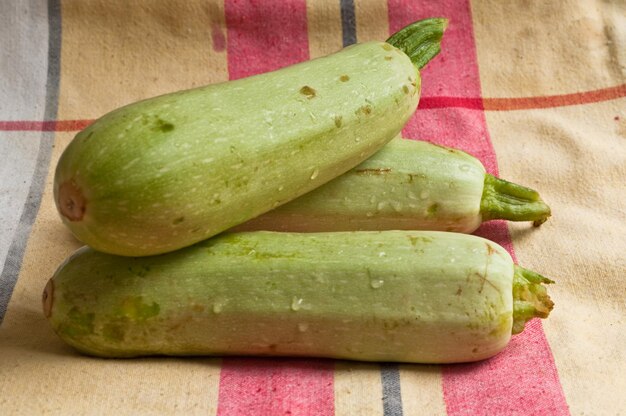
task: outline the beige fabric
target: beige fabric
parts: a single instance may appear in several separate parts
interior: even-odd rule
[[[326,55],[337,51],[342,48],[342,39],[341,14],[339,2],[330,0],[307,2],[307,24],[309,47],[309,54],[311,59]]]
[[[214,47],[215,43],[223,44],[226,38],[223,2],[179,1],[174,0],[147,2],[139,2],[92,0],[69,0],[62,2],[63,25],[62,30],[63,42],[61,62],[62,68],[59,119],[94,119],[118,107],[144,98],[179,90],[228,80],[225,43],[221,49]]]
[[[442,391],[441,368],[438,366],[423,366],[407,365],[402,365],[400,368],[400,376],[403,392],[411,392],[403,396],[403,411],[405,415],[417,415],[422,413],[423,409],[428,409],[429,415],[446,415],[446,409]]]
[[[335,398],[335,411],[337,415],[355,415],[382,414],[382,394],[380,368],[377,364],[340,362],[335,367],[335,378],[334,382]]]
[[[378,41],[387,39],[390,34],[388,21],[385,17],[389,14],[386,1],[368,0],[354,0],[357,37],[360,42],[371,41]]]
[[[620,0],[608,1],[595,0],[591,1],[566,0],[546,2],[531,2],[517,1],[505,3],[495,0],[472,1],[472,9],[482,85],[483,97],[511,97],[540,96],[585,91],[622,84],[626,81],[626,3]]]

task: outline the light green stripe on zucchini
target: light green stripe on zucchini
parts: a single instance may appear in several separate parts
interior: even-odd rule
[[[114,357],[146,355],[253,355],[316,356],[358,360],[439,363],[473,361],[492,356],[507,345],[514,327],[518,331],[531,316],[545,316],[551,307],[547,295],[537,302],[537,314],[529,307],[541,281],[518,279],[514,290],[514,266],[508,253],[497,244],[476,236],[452,233],[404,231],[313,233],[306,234],[261,232],[224,234],[185,249],[159,256],[136,258],[112,256],[84,248],[58,270],[49,284],[44,297],[45,311],[54,329],[64,341],[87,354]],[[514,315],[514,305],[520,305],[523,311]]]

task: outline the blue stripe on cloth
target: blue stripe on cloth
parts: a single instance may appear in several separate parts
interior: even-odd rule
[[[403,414],[401,390],[399,367],[393,364],[383,364],[381,367],[381,373],[383,409],[383,416],[402,416]]]
[[[54,131],[42,132],[42,137],[39,147],[36,164],[26,201],[0,275],[0,325],[3,320],[14,288],[17,281],[28,239],[40,206],[41,199],[48,171],[54,137]],[[46,101],[44,113],[45,120],[53,120],[57,119],[60,74],[61,32],[61,9],[60,0],[48,0],[48,63],[46,89]]]
[[[354,0],[340,0],[340,4],[342,25],[342,32],[343,46],[345,47],[353,44],[357,42],[356,29],[356,24],[355,9]]]

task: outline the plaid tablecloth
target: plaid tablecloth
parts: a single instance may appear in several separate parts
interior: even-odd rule
[[[623,0],[485,1],[455,0],[198,0],[188,1],[62,0],[0,1],[0,414],[69,414],[366,415],[626,415],[626,4]],[[538,189],[553,209],[553,217],[539,229],[496,221],[478,231],[505,246],[520,263],[558,281],[550,290],[557,307],[545,322],[534,321],[498,357],[475,364],[440,366],[381,364],[305,359],[216,358],[105,360],[80,356],[57,338],[42,315],[40,297],[44,285],[61,261],[79,246],[58,218],[50,192],[55,163],[75,133],[109,110],[149,96],[259,73],[330,53],[357,41],[381,40],[408,23],[429,16],[449,17],[450,25],[443,42],[443,52],[423,71],[423,96],[418,111],[403,131],[404,136],[462,148],[480,158],[491,172]]]

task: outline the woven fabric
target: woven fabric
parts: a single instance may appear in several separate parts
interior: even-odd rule
[[[619,0],[561,0],[545,2],[482,0],[263,0],[134,0],[32,0],[0,3],[0,414],[116,414],[305,415],[626,415],[626,336],[624,332],[626,248],[626,4]],[[539,190],[554,214],[541,228],[495,221],[482,226],[477,233],[502,244],[521,265],[557,280],[549,290],[557,306],[548,320],[531,322],[497,357],[478,363],[448,366],[364,363],[310,359],[211,358],[94,359],[77,354],[55,335],[41,312],[41,293],[47,280],[62,261],[80,245],[63,226],[54,207],[51,186],[57,159],[75,134],[94,119],[119,106],[151,96],[265,72],[333,52],[357,41],[382,40],[411,21],[435,15],[451,19],[440,53],[423,71],[422,102],[403,132],[404,137],[461,148],[481,159],[489,172]]]

